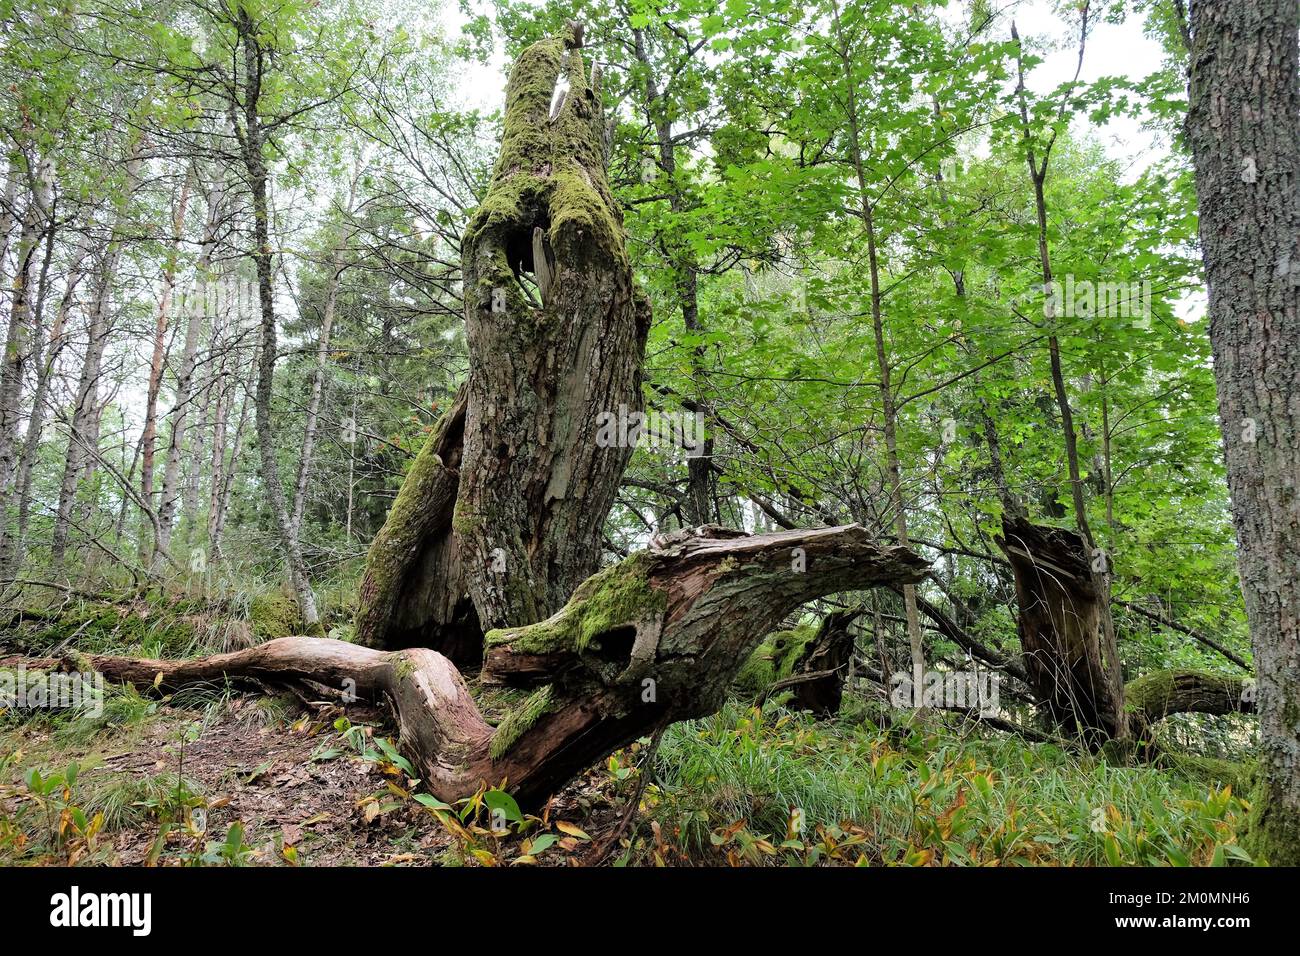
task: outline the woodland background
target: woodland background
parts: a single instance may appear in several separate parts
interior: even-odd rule
[[[605,527],[604,564],[679,528],[708,524],[758,531],[859,523],[882,542],[904,537],[936,564],[917,591],[926,666],[954,672],[1017,654],[1014,585],[995,540],[1009,506],[1048,524],[1076,518],[1057,383],[1072,406],[1085,519],[1109,577],[1125,680],[1171,667],[1247,677],[1251,660],[1217,422],[1186,117],[1187,59],[1173,2],[900,4],[871,0],[435,5],[404,0],[168,0],[149,2],[0,2],[0,119],[6,156],[0,215],[1,321],[8,327],[0,387],[0,594],[7,651],[189,656],[307,632],[351,640],[358,578],[404,475],[466,373],[460,281],[460,234],[490,180],[501,124],[502,65],[571,18],[586,23],[585,52],[601,64],[611,130],[610,173],[636,275],[654,308],[643,379],[648,408],[705,417],[704,455],[662,446],[637,450]],[[1002,674],[1000,731],[956,713],[905,714],[890,706],[880,676],[911,668],[908,611],[900,593],[871,591],[852,625],[857,654],[839,716],[818,722],[762,692],[841,600],[822,601],[791,618],[720,715],[676,726],[611,758],[565,792],[554,815],[496,836],[472,814],[414,802],[383,716],[300,716],[292,699],[249,700],[217,686],[168,704],[122,689],[102,716],[5,717],[10,789],[0,851],[16,860],[385,861],[562,862],[608,831],[623,862],[1221,862],[1250,859],[1237,843],[1255,725],[1244,715],[1175,714],[1156,731],[1167,754],[1154,766],[1078,751],[1037,721],[1014,674]],[[1053,275],[1079,283],[1150,284],[1150,315],[1115,315],[1084,307],[1053,319],[1061,369],[1055,383],[1048,350],[1036,199],[1026,148],[1037,151]],[[90,840],[40,827],[42,800],[102,818]],[[286,789],[303,770],[311,794],[347,793],[292,819]],[[1150,62],[1115,63],[1118,36],[1141,37]],[[266,761],[238,753],[246,736],[266,742]],[[200,806],[210,831],[178,840]],[[254,72],[244,59],[249,29],[263,58]],[[258,299],[267,293],[278,319],[268,330]]]

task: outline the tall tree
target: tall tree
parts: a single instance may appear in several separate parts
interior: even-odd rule
[[[1264,856],[1276,865],[1300,865],[1300,53],[1300,5],[1293,0],[1194,0],[1185,33],[1190,50],[1190,96],[1187,130],[1194,156],[1202,243],[1209,289],[1210,329],[1224,450],[1239,550],[1238,563],[1258,673],[1257,707],[1260,715],[1261,772],[1253,809],[1253,838]]]

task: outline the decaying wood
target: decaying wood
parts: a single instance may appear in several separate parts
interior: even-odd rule
[[[554,613],[601,563],[603,525],[633,449],[627,442],[600,442],[601,415],[635,412],[641,408],[640,370],[649,323],[649,303],[634,286],[619,210],[606,181],[605,121],[599,84],[583,68],[580,27],[570,24],[563,35],[538,42],[522,52],[509,80],[501,148],[488,191],[462,236],[462,261],[469,376],[456,408],[414,466],[370,554],[357,622],[359,639],[374,647],[428,646],[472,666],[486,628],[529,624]]]
[[[792,707],[801,710],[807,710],[820,717],[831,717],[838,713],[855,648],[855,637],[851,629],[852,623],[866,610],[862,606],[832,611],[823,618],[814,637],[803,649],[793,668],[788,684],[793,694]]]
[[[367,699],[388,698],[397,713],[402,746],[432,793],[447,802],[474,793],[482,784],[505,785],[526,805],[535,805],[595,761],[666,723],[709,715],[720,707],[735,673],[762,637],[796,607],[827,593],[921,580],[928,564],[908,548],[876,548],[864,528],[852,526],[741,537],[680,536],[659,549],[642,551],[586,580],[562,611],[535,625],[488,632],[485,678],[535,687],[531,696],[494,729],[481,716],[457,668],[443,654],[422,647],[387,652],[326,638],[288,637],[229,654],[176,662],[89,655],[74,662],[140,687],[174,688],[187,683],[231,677],[278,683],[308,681]]]
[[[1124,706],[1122,674],[1113,635],[1102,620],[1108,590],[1097,581],[1098,574],[1079,534],[1070,530],[1032,524],[1022,517],[1006,515],[1003,520],[1003,536],[997,540],[1013,568],[1019,609],[1018,624],[1027,679],[1052,719],[1069,733],[1077,733],[1089,744],[1128,737]]]

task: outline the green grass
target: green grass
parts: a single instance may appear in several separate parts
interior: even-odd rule
[[[1227,787],[1204,783],[1203,766],[1192,776],[1169,770],[1119,767],[1048,744],[1030,744],[999,735],[996,739],[962,738],[936,720],[899,731],[844,720],[820,723],[770,705],[761,712],[731,702],[716,716],[670,727],[656,756],[655,781],[647,801],[670,853],[704,862],[812,862],[833,855],[844,862],[979,865],[1205,865],[1249,860],[1237,845],[1237,832],[1245,828],[1246,804]]]

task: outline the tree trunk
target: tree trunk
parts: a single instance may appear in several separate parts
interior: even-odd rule
[[[308,485],[313,459],[320,408],[327,369],[332,328],[337,306],[339,288],[344,268],[344,256],[349,236],[342,230],[330,254],[326,293],[317,345],[315,366],[313,370],[310,395],[306,410],[302,443],[294,492],[290,523],[294,538],[298,537],[306,502]],[[360,171],[357,165],[351,180],[347,205],[341,212],[345,218],[352,214]]]
[[[1069,530],[1032,524],[1022,517],[1003,515],[1003,536],[997,539],[1013,568],[1019,612],[1017,623],[1022,649],[1024,670],[1030,684],[1054,721],[1067,733],[1077,734],[1094,747],[1111,738],[1127,738],[1127,721],[1123,706],[1122,672],[1116,649],[1106,644],[1102,615],[1109,615],[1108,595],[1097,588],[1092,563],[1081,536]]]
[[[13,493],[18,505],[17,531],[7,547],[0,547],[5,557],[0,562],[3,567],[21,567],[26,551],[35,465],[39,456],[41,436],[44,432],[50,392],[55,376],[56,363],[67,342],[66,330],[76,291],[86,274],[86,264],[92,253],[94,244],[87,229],[79,237],[75,258],[69,271],[37,376],[23,449],[18,462],[17,476]]]
[[[157,407],[166,355],[166,342],[174,293],[178,259],[180,255],[186,215],[195,167],[189,163],[174,210],[173,218],[172,247],[164,268],[162,289],[155,324],[154,336],[146,398],[145,417],[140,443],[141,463],[141,494],[152,506],[157,422]]]
[[[47,217],[50,198],[49,183],[42,170],[28,167],[32,181],[16,250],[16,262],[3,360],[0,366],[0,490],[8,488],[16,467],[18,428],[22,416],[21,401],[23,381],[30,350],[31,283],[41,228]]]
[[[389,647],[413,640],[471,662],[482,628],[533,623],[558,610],[577,586],[601,563],[603,525],[633,447],[601,426],[641,407],[640,368],[649,321],[649,306],[633,285],[619,214],[606,182],[603,108],[597,78],[589,80],[571,36],[540,41],[524,51],[511,74],[501,152],[485,201],[465,230],[462,252],[470,373],[465,388],[415,464],[370,554],[358,615],[358,635],[370,644]],[[553,91],[561,74],[569,85],[552,112]]]
[[[181,468],[195,391],[194,380],[199,339],[208,313],[209,274],[225,206],[225,193],[221,183],[214,183],[207,195],[207,219],[195,268],[194,289],[182,311],[187,312],[185,333],[177,373],[169,440],[166,457],[158,513],[162,534],[162,550],[169,554],[181,493]],[[165,558],[161,553],[154,556],[153,567],[160,569]]]
[[[1191,5],[1190,107],[1186,126],[1194,155],[1202,244],[1209,289],[1210,333],[1241,580],[1257,670],[1261,753],[1259,787],[1252,804],[1252,835],[1260,855],[1277,865],[1300,865],[1300,98],[1297,43],[1300,9],[1294,0],[1199,0]]]
[[[139,183],[144,139],[138,135],[130,145],[126,159],[122,189],[117,199],[114,221],[98,267],[88,324],[87,345],[69,423],[69,440],[52,535],[51,559],[55,568],[62,568],[68,544],[73,511],[77,506],[78,486],[82,479],[94,469],[99,443],[102,410],[99,395],[102,361],[113,327],[111,314],[116,273],[122,250],[122,231],[129,208]]]
[[[1003,516],[1004,539],[998,539],[1014,566],[1020,610],[1018,624],[1030,682],[1047,704],[1050,715],[1068,732],[1079,732],[1092,747],[1107,737],[1129,738],[1123,695],[1124,687],[1110,600],[1110,559],[1096,545],[1087,516],[1074,417],[1064,374],[1054,311],[1046,310],[1050,372],[1066,458],[1077,535],[1056,528],[1033,525],[1015,512]],[[1013,22],[1011,32],[1017,51],[1017,94],[1026,162],[1033,191],[1040,273],[1046,303],[1052,301],[1053,283],[1045,186],[1056,132],[1046,141],[1040,158],[1031,135],[1020,37]],[[1089,23],[1089,6],[1082,5],[1077,77],[1082,64]],[[1065,568],[1059,578],[1051,568]]]
[[[653,128],[663,180],[656,188],[667,193],[670,209],[676,217],[687,211],[687,198],[677,176],[677,145],[674,140],[669,109],[664,100],[646,44],[646,30],[633,29],[634,53],[642,69],[646,117]],[[673,234],[659,236],[658,241],[672,270],[684,326],[687,335],[697,335],[703,330],[699,315],[698,274],[699,268],[690,247],[676,230],[666,230]],[[702,443],[690,449],[687,458],[687,485],[684,503],[687,521],[701,526],[713,521],[715,509],[711,486],[713,439],[707,436]],[[712,418],[713,408],[706,395],[705,346],[695,346],[690,351],[689,361],[694,392],[688,410],[708,418]]]
[[[906,503],[904,499],[897,433],[898,416],[891,378],[892,369],[885,342],[879,262],[873,203],[867,185],[852,65],[847,44],[841,50],[846,92],[849,132],[848,145],[858,191],[858,198],[868,251],[870,294],[870,309],[881,395],[890,504],[893,511],[898,544],[906,548],[910,544]],[[915,587],[909,584],[903,588],[904,609],[909,643],[913,687],[915,691],[914,706],[919,707],[925,682],[925,655]],[[838,7],[835,7],[833,22],[837,37],[843,42]]]
[[[240,7],[236,21],[244,68],[242,104],[234,97],[230,103],[232,112],[242,105],[244,126],[239,136],[242,157],[252,200],[254,243],[253,257],[257,275],[261,334],[254,407],[261,479],[268,505],[280,539],[292,587],[304,627],[312,633],[321,630],[315,598],[297,537],[293,531],[278,466],[272,403],[275,365],[279,354],[274,303],[274,254],[270,244],[269,176],[264,155],[266,136],[259,111],[266,58],[255,24],[245,8]]]

